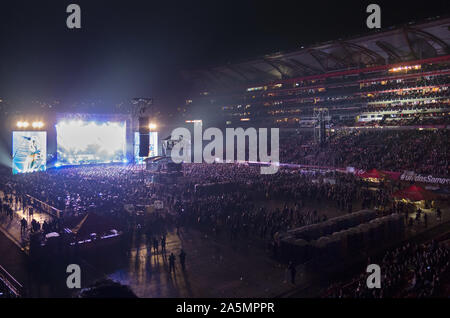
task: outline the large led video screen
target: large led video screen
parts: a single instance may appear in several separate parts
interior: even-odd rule
[[[149,137],[149,157],[159,156],[158,155],[158,133],[156,132],[150,132]],[[138,163],[142,163],[145,158],[141,157],[139,157],[140,139],[140,134],[137,132],[135,132],[134,152],[135,162]]]
[[[47,142],[46,132],[38,131],[13,131],[13,140],[12,144],[13,148],[12,157],[12,166],[13,174],[23,173],[27,173],[46,170]]]
[[[122,162],[126,162],[126,122],[112,122],[108,121],[102,122],[94,121],[72,120],[62,120],[56,125],[57,139],[57,150],[58,158],[57,165],[74,165],[103,163]]]

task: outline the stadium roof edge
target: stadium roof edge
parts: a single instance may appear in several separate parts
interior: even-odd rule
[[[202,69],[187,71],[189,78],[193,80],[203,89],[217,88],[226,89],[246,85],[276,82],[280,82],[291,79],[326,74],[332,72],[398,63],[435,57],[450,54],[450,40],[448,33],[450,26],[450,16],[429,18],[418,22],[413,22],[372,31],[362,35],[357,35],[330,41],[313,44],[305,48],[283,52],[278,52],[239,62],[229,63]]]

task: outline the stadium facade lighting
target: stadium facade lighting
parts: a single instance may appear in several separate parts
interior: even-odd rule
[[[417,70],[421,69],[421,65],[410,65],[408,66],[402,66],[389,69],[389,72],[397,72],[413,70]]]

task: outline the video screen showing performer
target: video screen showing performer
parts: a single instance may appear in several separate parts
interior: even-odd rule
[[[46,170],[46,132],[37,132],[15,131],[13,134],[13,154],[12,158],[13,174],[22,173],[27,173]]]

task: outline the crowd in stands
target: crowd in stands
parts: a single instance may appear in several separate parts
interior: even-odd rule
[[[448,281],[450,266],[450,257],[448,249],[434,241],[429,243],[420,245],[412,243],[407,243],[401,247],[385,253],[380,265],[382,269],[380,287],[371,289],[367,287],[367,274],[365,273],[349,282],[333,284],[322,296],[334,298],[410,298],[439,297],[446,296],[442,283],[444,280]]]
[[[425,111],[434,110],[438,114],[442,114],[442,112],[449,108],[449,103],[450,102],[446,101],[435,100],[431,102],[420,101],[395,103],[375,103],[367,105],[364,107],[363,111],[368,112],[385,112],[416,111],[410,114],[414,116],[422,116],[432,114],[434,114],[429,112],[424,114],[417,111]],[[405,112],[404,116],[408,114]]]
[[[401,89],[408,89],[425,87],[430,86],[439,86],[448,84],[449,80],[448,76],[435,76],[431,77],[426,77],[420,78],[410,81],[404,81],[398,82],[395,80],[388,81],[388,82],[373,84],[358,88],[360,92],[369,92],[390,90]]]
[[[445,113],[448,108],[450,91],[448,90],[449,78],[447,74],[440,74],[426,75],[422,77],[402,78],[403,72],[394,74],[381,74],[373,82],[355,83],[355,79],[349,80],[340,80],[335,78],[309,83],[302,83],[293,88],[276,88],[269,91],[262,91],[258,93],[251,92],[251,106],[258,109],[252,114],[259,114],[257,120],[263,121],[269,119],[274,120],[279,127],[293,127],[297,124],[293,117],[285,122],[277,120],[273,115],[288,116],[300,114],[304,116],[313,116],[315,108],[322,107],[328,108],[331,114],[340,116],[350,113],[354,116],[356,110],[375,112],[390,111],[400,112],[405,110],[421,116],[424,110],[436,109],[436,112]],[[424,65],[422,70],[409,70],[408,74],[425,71],[429,67],[437,67],[432,65]],[[448,71],[446,66],[442,66],[444,70]],[[243,101],[236,101],[237,105]],[[361,79],[365,78],[361,74]],[[271,107],[267,111],[267,106]]]
[[[385,103],[401,102],[403,104],[404,101],[426,99],[443,100],[447,99],[449,95],[449,90],[444,90],[446,91],[436,92],[431,91],[427,92],[415,91],[410,91],[406,94],[400,94],[396,92],[380,94],[376,94],[375,96],[365,98],[366,103],[374,103],[376,102],[380,104]]]
[[[421,131],[417,130],[393,131],[369,131],[356,130],[352,131],[340,131],[331,135],[324,147],[315,147],[311,134],[299,135],[295,138],[285,138],[280,141],[280,162],[325,166],[340,167],[344,168],[349,166],[361,169],[376,169],[401,172],[406,170],[415,172],[420,174],[446,177],[450,175],[449,167],[448,144],[450,134],[448,130]]]
[[[361,122],[357,122],[354,126],[360,127],[375,126],[401,127],[402,126],[433,126],[450,125],[450,118],[446,116],[442,113],[430,113],[425,115],[411,114],[412,115],[407,114],[401,117],[394,117],[390,118],[389,115],[383,115],[382,120],[374,120]]]

